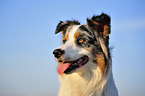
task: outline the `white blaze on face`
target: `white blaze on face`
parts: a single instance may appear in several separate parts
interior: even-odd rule
[[[81,25],[75,25],[70,28],[68,28],[67,35],[68,33],[68,38],[67,42],[63,45],[62,46],[63,50],[65,50],[64,58],[67,59],[74,60],[79,58],[81,56],[78,56],[78,51],[79,53],[80,48],[77,47],[75,43],[77,42],[75,42],[76,38],[75,40],[74,35],[77,31],[80,26]]]
[[[68,35],[69,41],[67,42],[73,42],[73,44],[75,40],[74,35],[77,31],[80,26],[81,25],[74,25],[68,33]]]

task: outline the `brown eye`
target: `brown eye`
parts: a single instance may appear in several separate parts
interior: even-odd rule
[[[78,38],[77,41],[77,45],[82,46],[80,47],[85,47],[87,44],[87,40],[83,38]]]
[[[79,38],[79,43],[83,43],[84,41],[84,39],[82,37],[80,40]]]

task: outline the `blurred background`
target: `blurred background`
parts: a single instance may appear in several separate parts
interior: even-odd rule
[[[55,61],[52,53],[54,49],[60,46],[61,42],[60,38],[62,38],[60,34],[54,35],[55,29],[60,20],[64,21],[73,19],[78,20],[83,24],[87,23],[86,22],[86,18],[91,18],[94,14],[98,15],[104,12],[111,16],[111,25],[110,46],[114,47],[112,54],[113,64],[113,71],[115,82],[118,88],[120,96],[145,96],[145,60],[145,20],[145,0],[81,0],[19,0],[0,0],[0,96],[57,96],[59,85],[56,69],[57,62]]]

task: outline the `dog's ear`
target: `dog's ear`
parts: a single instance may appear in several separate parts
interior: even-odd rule
[[[63,34],[65,34],[67,27],[71,25],[79,25],[81,24],[77,21],[73,20],[74,21],[65,21],[67,22],[60,21],[60,22],[57,26],[55,33],[56,34],[62,31]]]
[[[105,38],[109,36],[110,32],[110,21],[111,21],[109,16],[106,14],[102,13],[101,15],[94,16],[90,19],[87,19],[87,23],[89,27],[91,27],[93,30],[97,31],[100,36],[105,39]]]

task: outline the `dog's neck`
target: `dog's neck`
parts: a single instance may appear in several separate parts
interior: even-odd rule
[[[112,74],[112,72],[110,72],[109,76],[108,74],[108,78],[104,78],[101,76],[101,72],[96,66],[96,70],[90,71],[83,71],[87,73],[82,74],[78,72],[77,73],[67,74],[69,75],[63,74],[59,75],[60,85],[59,93],[58,96],[118,96],[117,90],[115,85],[114,82]]]

